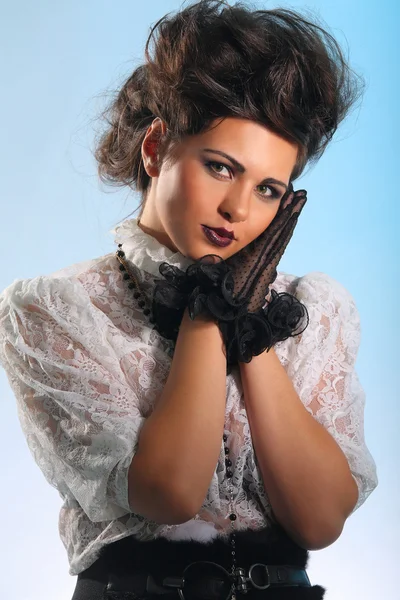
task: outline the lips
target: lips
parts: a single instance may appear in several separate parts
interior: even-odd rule
[[[207,226],[205,227],[207,227],[213,231],[214,231],[221,237],[230,239],[234,239],[234,235],[233,232],[231,232],[223,228],[215,228]]]
[[[226,247],[230,245],[233,241],[231,238],[225,237],[220,236],[214,229],[209,228],[206,226],[202,225],[202,228],[205,235],[208,240],[208,241],[217,246],[222,247]]]

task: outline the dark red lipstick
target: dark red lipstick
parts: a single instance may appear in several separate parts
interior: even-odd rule
[[[234,239],[234,235],[233,231],[229,231],[224,228],[215,228],[206,226],[210,229],[214,231],[221,237],[225,237],[230,239]]]
[[[223,228],[211,228],[202,224],[202,228],[208,240],[212,243],[216,245],[221,247],[225,247],[231,244],[234,238],[233,231],[229,231]]]

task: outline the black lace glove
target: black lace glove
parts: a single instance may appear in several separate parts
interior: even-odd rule
[[[246,247],[226,260],[217,255],[211,254],[203,256],[188,267],[185,272],[165,262],[158,268],[165,280],[160,280],[154,287],[152,310],[155,327],[163,337],[176,341],[183,314],[187,306],[192,321],[198,314],[206,315],[217,323],[225,341],[228,367],[240,362],[250,362],[251,358],[273,347],[277,342],[302,333],[308,325],[308,315],[306,307],[290,294],[271,290],[270,299],[266,300],[270,285],[277,278],[276,268],[291,238],[300,213],[307,199],[307,190],[294,191],[290,186],[274,219],[265,231]]]

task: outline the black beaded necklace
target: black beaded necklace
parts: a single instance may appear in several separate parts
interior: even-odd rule
[[[229,458],[230,449],[225,444],[224,449],[225,453],[226,477],[229,485],[230,511],[229,518],[231,522],[231,537],[230,535],[232,562],[232,572],[233,579],[231,600],[236,600],[235,590],[245,591],[246,586],[243,569],[238,569],[238,574],[236,571],[236,544],[234,523],[238,517],[233,510],[233,486],[231,481],[233,473],[231,469],[233,463]],[[119,268],[123,275],[123,280],[130,280],[127,287],[132,290],[136,288],[133,297],[138,301],[138,305],[142,310],[143,314],[149,317],[148,321],[154,325],[152,311],[144,294],[141,290],[137,279],[132,272],[126,260],[124,251],[122,249],[122,244],[120,243],[116,252],[117,259],[120,264]],[[228,437],[225,433],[223,436],[224,445],[227,441]],[[236,588],[235,577],[239,577],[239,583]]]

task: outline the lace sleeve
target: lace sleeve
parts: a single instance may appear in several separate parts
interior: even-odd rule
[[[108,337],[106,316],[92,305],[84,289],[77,280],[38,278],[30,280],[17,280],[0,295],[0,363],[4,368],[17,401],[18,415],[29,449],[48,482],[58,490],[61,496],[79,504],[93,522],[115,519],[131,511],[128,499],[128,469],[137,448],[138,433],[145,419],[139,410],[134,391],[125,378],[122,367],[124,357],[117,357]],[[135,367],[133,351],[129,369]]]
[[[337,281],[323,273],[313,272],[299,279],[295,296],[306,305],[309,312],[310,326],[293,342],[297,345],[296,360],[288,367],[299,395],[306,408],[332,435],[346,456],[353,476],[357,484],[359,492],[358,500],[353,512],[361,506],[378,484],[376,465],[366,445],[364,437],[364,420],[365,394],[355,370],[355,364],[360,342],[360,322],[358,310],[350,293]]]

